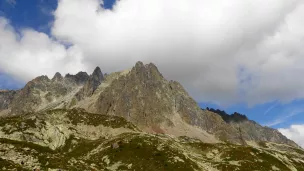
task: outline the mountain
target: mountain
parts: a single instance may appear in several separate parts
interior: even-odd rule
[[[144,64],[138,61],[133,68],[120,72],[103,74],[98,66],[91,75],[81,71],[75,75],[68,74],[64,77],[58,72],[51,80],[46,76],[40,76],[29,82],[23,89],[16,91],[0,91],[0,116],[4,117],[0,120],[0,161],[6,169],[16,167],[27,169],[34,167],[73,170],[85,170],[90,168],[94,170],[151,170],[222,170],[228,169],[257,170],[303,170],[304,153],[298,145],[274,129],[262,126],[243,115],[236,113],[229,115],[223,111],[212,109],[201,109],[178,82],[166,80],[154,64]],[[144,167],[149,163],[151,167]]]
[[[263,126],[260,125],[254,121],[250,120],[244,115],[240,114],[236,112],[230,115],[228,114],[224,111],[212,109],[207,108],[207,110],[215,113],[220,115],[225,122],[232,126],[235,130],[239,130],[240,137],[249,143],[256,142],[257,139],[259,143],[260,142],[275,142],[283,144],[287,144],[292,146],[297,147],[297,144],[283,136],[278,130]]]

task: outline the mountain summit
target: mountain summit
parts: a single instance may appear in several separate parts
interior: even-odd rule
[[[267,165],[263,166],[265,170],[275,168],[284,169],[294,167],[298,167],[298,163],[293,163],[293,161],[274,156],[281,150],[298,153],[302,152],[299,146],[274,129],[262,126],[253,121],[248,120],[246,116],[236,113],[229,115],[222,111],[211,109],[201,109],[178,82],[166,80],[154,64],[144,64],[138,61],[132,69],[104,75],[98,66],[91,75],[81,71],[75,75],[68,74],[64,77],[58,72],[51,80],[46,76],[40,76],[29,82],[23,89],[16,91],[0,91],[0,113],[3,118],[0,123],[0,149],[7,145],[24,143],[29,145],[21,145],[36,151],[41,146],[47,150],[56,151],[47,155],[51,159],[58,152],[58,157],[67,158],[67,164],[57,164],[66,169],[72,169],[77,165],[86,168],[90,165],[94,168],[104,169],[114,165],[113,161],[119,162],[118,158],[111,158],[112,152],[108,152],[96,157],[109,142],[114,150],[119,149],[126,155],[140,155],[140,151],[136,152],[125,151],[141,144],[153,151],[165,148],[167,152],[154,155],[164,155],[166,160],[172,155],[176,163],[176,168],[168,160],[167,167],[177,171],[178,166],[183,169],[202,170],[223,169],[223,167],[241,168],[247,166],[247,162],[235,156],[234,160],[240,160],[238,164],[225,163],[223,159],[216,161],[216,155],[220,158],[226,155],[226,153],[219,153],[220,149],[230,154],[229,150],[236,148],[238,153],[252,153],[254,160],[264,160],[265,155],[276,161],[273,165]],[[140,166],[146,164],[129,160],[129,164],[122,164],[116,167],[142,170]],[[19,160],[11,158],[5,158],[6,164],[13,167],[21,165]],[[192,151],[200,151],[197,155],[208,155],[199,159],[192,156],[185,156],[187,150]],[[34,163],[43,168],[52,168],[38,158]],[[157,170],[166,166],[155,164],[150,170]],[[257,149],[263,149],[264,156],[255,153]],[[67,148],[70,149],[62,155],[59,151]],[[76,155],[73,160],[68,156],[70,152]],[[274,150],[274,154],[269,154],[266,150]],[[213,150],[210,154],[205,148],[209,148]],[[86,156],[79,155],[79,150],[83,152]],[[91,148],[80,149],[83,145]],[[121,158],[122,161],[127,162],[127,158]],[[211,166],[207,163],[219,163]],[[19,145],[12,148],[18,150]],[[95,162],[105,162],[100,165]],[[5,159],[0,157],[0,162]],[[157,156],[156,161],[161,160]],[[13,153],[17,151],[6,151]],[[31,153],[32,157],[37,157]],[[33,162],[28,159],[28,163]],[[31,167],[27,165],[23,168]],[[257,169],[251,165],[252,169]]]

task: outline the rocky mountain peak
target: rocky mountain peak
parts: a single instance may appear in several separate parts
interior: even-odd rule
[[[79,72],[76,75],[66,74],[65,79],[66,80],[76,83],[78,85],[82,85],[86,82],[88,81],[89,77],[89,75],[85,72],[81,72],[83,71]]]
[[[97,86],[96,84],[95,90],[97,87],[104,78],[104,76],[100,68],[98,67],[97,66],[91,75],[89,79],[89,80],[93,80],[99,83],[98,84]]]
[[[96,67],[92,74],[89,77],[87,81],[81,90],[75,95],[77,99],[78,100],[85,99],[83,98],[88,97],[92,95],[104,79],[104,76],[99,67]]]
[[[63,76],[58,72],[57,71],[52,79],[52,81],[54,81],[59,82],[63,80]]]
[[[219,115],[223,118],[224,121],[228,123],[233,122],[239,122],[248,121],[248,120],[247,116],[239,113],[235,112],[232,114],[231,115],[226,113],[227,112],[217,109],[209,108],[207,107],[206,109]]]
[[[136,76],[138,79],[154,81],[159,81],[164,79],[162,75],[159,71],[157,67],[152,63],[150,63],[145,65],[140,61],[138,62],[137,62],[135,66],[132,68],[131,73],[132,74],[136,75]]]
[[[51,80],[47,77],[49,76],[44,75],[36,77],[34,80],[31,81],[36,83],[43,82],[47,82]]]
[[[135,68],[142,68],[144,65],[142,61],[138,61],[137,63],[136,61]]]

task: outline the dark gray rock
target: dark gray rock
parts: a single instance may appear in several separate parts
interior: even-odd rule
[[[56,82],[60,82],[64,80],[63,79],[62,75],[58,72],[56,72],[56,73],[52,79],[52,81]]]
[[[96,67],[94,71],[90,76],[88,80],[80,91],[75,95],[77,99],[77,100],[81,100],[92,95],[104,79],[104,77],[99,67]]]
[[[70,82],[75,83],[78,85],[83,85],[88,81],[89,77],[89,75],[85,72],[80,72],[75,75],[67,74],[66,73],[65,80]]]
[[[7,109],[8,109],[9,105],[13,99],[15,95],[17,92],[18,91],[10,90],[0,90],[0,111]]]

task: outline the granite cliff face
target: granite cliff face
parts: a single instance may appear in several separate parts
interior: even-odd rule
[[[152,146],[154,142],[169,141],[179,147],[190,150],[190,146],[185,147],[184,140],[188,138],[187,143],[194,141],[200,142],[199,148],[207,143],[215,144],[219,143],[227,144],[220,147],[216,145],[211,147],[220,150],[240,147],[231,144],[236,144],[254,151],[250,148],[269,148],[269,150],[286,150],[291,151],[302,150],[294,142],[288,139],[276,130],[262,126],[253,121],[248,120],[246,116],[236,113],[229,115],[223,111],[211,109],[202,110],[178,82],[166,80],[159,71],[155,65],[151,63],[146,65],[138,61],[135,66],[129,70],[104,75],[98,66],[91,75],[83,72],[73,75],[68,74],[64,77],[57,72],[51,80],[46,76],[38,77],[28,83],[23,89],[16,91],[0,91],[0,114],[8,117],[0,123],[0,138],[13,143],[22,141],[40,146],[55,151],[68,145],[71,137],[77,137],[87,142],[105,145],[103,141],[98,139],[106,137],[105,130],[112,132],[116,138],[108,137],[114,144],[118,141],[123,143],[125,147],[135,145],[129,141],[142,141],[151,140]],[[122,121],[128,125],[134,125],[129,130],[114,132],[108,128],[91,123],[110,121],[114,124]],[[83,161],[91,159],[97,162],[101,162],[96,157],[96,150],[87,154],[87,158],[77,159]],[[207,165],[200,163],[196,160],[195,166],[190,165],[193,170],[208,169]],[[103,166],[93,163],[96,168],[110,167],[108,162]],[[188,162],[189,156],[179,156],[181,160]],[[132,168],[135,161],[123,166]],[[163,147],[174,151],[171,145]],[[215,170],[222,166],[210,167]],[[217,162],[213,159],[205,162]],[[126,142],[120,138],[131,140]],[[78,149],[70,149],[76,153]],[[212,153],[213,157],[220,153]],[[86,164],[78,164],[86,168]],[[73,168],[71,164],[65,168]],[[235,166],[244,166],[241,164],[235,164]],[[210,152],[201,152],[205,155]],[[61,158],[67,157],[64,153]],[[155,166],[152,170],[160,167]],[[38,163],[42,166],[40,159]],[[119,126],[124,130],[124,126]],[[179,137],[184,137],[182,141]],[[97,113],[92,114],[86,112]],[[187,167],[183,165],[181,168]]]

